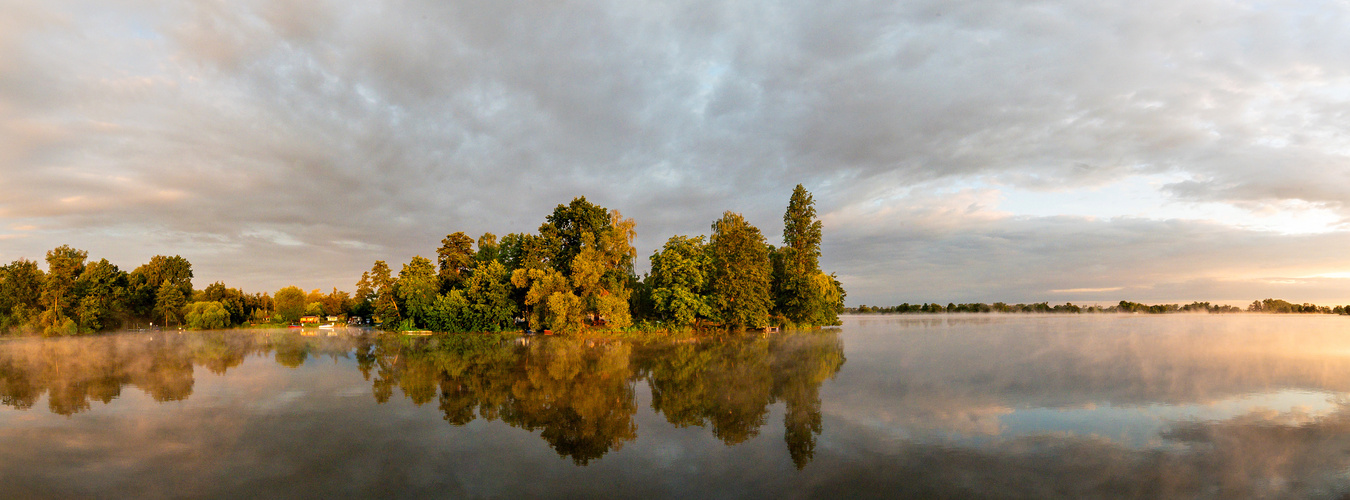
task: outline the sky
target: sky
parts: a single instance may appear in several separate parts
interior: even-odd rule
[[[43,259],[46,251],[65,243],[130,270],[161,253],[191,260],[198,289],[216,280],[252,292],[287,287],[349,290],[377,258],[397,267],[415,255],[432,256],[446,234],[534,232],[553,207],[580,195],[637,221],[638,273],[648,269],[647,257],[671,235],[703,235],[724,211],[739,212],[781,245],[782,215],[795,184],[812,192],[824,229],[821,265],[845,284],[848,305],[912,302],[1211,302],[1241,304],[1266,297],[1325,304],[1350,303],[1350,73],[1350,4],[1343,1],[781,1],[282,1],[0,0],[0,241],[0,262]]]

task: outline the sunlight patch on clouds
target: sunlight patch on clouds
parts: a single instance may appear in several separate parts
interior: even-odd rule
[[[242,237],[256,238],[265,240],[281,246],[300,246],[305,244],[288,233],[272,229],[249,229],[240,233]]]
[[[1135,175],[1102,185],[1079,188],[1066,188],[1048,192],[1008,186],[998,186],[1003,200],[997,207],[1017,215],[1048,217],[1055,216],[1075,216],[1106,219],[1128,217],[1162,220],[1178,219],[1210,222],[1241,229],[1286,234],[1321,234],[1345,229],[1343,219],[1338,212],[1323,204],[1294,199],[1255,203],[1250,202],[1236,203],[1178,201],[1164,189],[1169,185],[1190,180],[1190,176],[1183,173],[1168,173]]]
[[[1310,275],[1299,277],[1302,279],[1325,278],[1326,279],[1350,279],[1350,271],[1341,271],[1339,272],[1329,272]]]

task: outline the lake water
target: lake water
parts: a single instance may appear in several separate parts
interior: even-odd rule
[[[0,340],[0,491],[2,498],[95,497],[513,497],[1065,497],[1341,497],[1350,489],[1350,319],[1335,316],[1195,315],[927,315],[846,317],[843,328],[800,333],[738,335],[675,343],[645,343],[520,336],[381,336],[354,330],[310,336],[287,330],[128,333],[86,338]]]

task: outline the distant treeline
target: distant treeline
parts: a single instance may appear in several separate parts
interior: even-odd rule
[[[127,273],[105,259],[88,262],[88,252],[63,245],[46,253],[47,271],[42,270],[36,262],[22,258],[0,267],[0,332],[38,333],[67,335],[112,329],[172,325],[189,325],[201,328],[218,328],[272,317],[275,307],[274,299],[266,294],[248,294],[218,282],[196,291],[192,284],[193,271],[190,262],[181,256],[155,256],[146,263]]]
[[[330,294],[289,286],[274,292],[249,294],[219,282],[194,290],[192,265],[182,256],[157,256],[128,273],[105,259],[88,261],[88,252],[64,245],[46,253],[46,271],[27,258],[0,266],[0,331],[68,335],[113,329],[159,326],[211,329],[250,324],[293,324],[306,315],[344,319],[349,316],[372,317],[386,329],[487,332],[527,328],[565,332],[588,328],[668,330],[693,327],[754,328],[773,326],[818,326],[838,324],[845,293],[836,276],[822,272],[818,265],[822,235],[812,196],[799,184],[793,192],[784,216],[783,247],[774,247],[742,215],[728,211],[712,225],[712,236],[674,236],[650,256],[651,272],[640,278],[633,272],[635,221],[578,197],[546,217],[537,234],[484,235],[475,241],[460,231],[446,236],[433,261],[417,255],[396,274],[381,260],[360,278],[354,295],[334,288]]]
[[[1161,304],[1151,305],[1121,300],[1117,305],[1103,307],[1098,305],[1084,306],[1067,303],[1053,306],[1046,302],[1027,304],[1008,304],[1001,302],[989,304],[982,303],[948,304],[944,306],[938,303],[902,304],[886,307],[861,305],[845,309],[846,314],[912,314],[935,313],[1143,313],[1154,314],[1199,312],[1216,313],[1237,313],[1241,312],[1276,313],[1350,314],[1350,305],[1340,306],[1320,306],[1308,303],[1296,304],[1278,299],[1256,300],[1245,309],[1236,306],[1216,305],[1206,302],[1194,302],[1185,305],[1175,304]]]

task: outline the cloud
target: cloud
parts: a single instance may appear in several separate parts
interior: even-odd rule
[[[1120,3],[833,2],[829,5],[765,2],[596,3],[539,5],[535,2],[194,2],[4,2],[0,47],[0,182],[12,188],[0,202],[0,222],[39,224],[46,234],[0,244],[0,258],[32,257],[67,242],[133,267],[158,251],[185,254],[203,275],[266,291],[303,278],[313,286],[344,285],[375,259],[396,261],[431,252],[444,234],[533,231],[551,207],[580,195],[638,220],[640,254],[675,234],[702,234],[723,209],[743,212],[773,238],[791,186],[803,182],[834,221],[828,225],[826,257],[858,298],[882,302],[890,296],[877,281],[938,283],[958,255],[973,269],[956,275],[963,292],[932,287],[932,295],[1008,299],[1064,289],[1158,286],[1163,277],[1120,282],[1102,270],[1092,280],[1042,279],[1051,262],[1139,268],[1142,257],[1111,257],[1111,248],[1183,249],[1208,232],[1219,232],[1232,248],[1298,247],[1258,233],[1229,233],[1185,222],[1116,220],[1093,224],[1001,214],[994,192],[924,192],[930,186],[973,180],[1042,191],[1085,189],[1139,174],[1182,173],[1163,193],[1178,201],[1222,203],[1254,210],[1297,202],[1345,216],[1349,197],[1342,126],[1350,83],[1343,57],[1350,39],[1343,31],[1347,8],[1237,5],[1217,1]],[[889,227],[914,210],[946,218],[948,226],[925,225],[929,240],[867,234],[866,223]],[[1191,257],[1181,281],[1228,272]],[[952,204],[963,197],[995,196],[961,208]],[[1109,254],[1087,262],[1095,247]],[[1013,258],[996,269],[982,263]],[[973,224],[986,230],[956,235]]]

